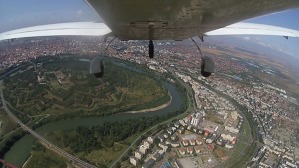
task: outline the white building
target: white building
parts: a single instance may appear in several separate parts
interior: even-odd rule
[[[130,159],[130,163],[134,165],[135,166],[137,166],[137,159],[133,156],[131,156]]]
[[[146,154],[147,150],[147,147],[143,145],[140,145],[139,149],[142,154]]]
[[[142,159],[143,155],[140,151],[136,150],[138,151],[135,151],[135,158],[140,159]]]

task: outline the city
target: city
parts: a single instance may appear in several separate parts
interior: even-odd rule
[[[159,42],[156,49],[157,55],[155,59],[151,60],[146,56],[147,46],[143,42],[131,41],[124,42],[114,41],[108,50],[104,51],[105,46],[100,38],[90,37],[77,38],[73,37],[43,38],[22,39],[12,42],[1,42],[0,46],[1,52],[0,58],[2,63],[0,66],[3,70],[34,59],[39,56],[69,54],[87,55],[91,57],[99,54],[117,58],[146,66],[150,69],[163,74],[170,73],[192,89],[192,103],[193,109],[184,116],[161,127],[146,137],[129,152],[129,161],[131,166],[154,167],[212,167],[217,166],[222,167],[242,163],[254,167],[295,167],[299,165],[298,128],[298,102],[294,95],[289,96],[289,91],[281,88],[272,81],[256,77],[251,70],[255,68],[268,75],[277,76],[277,70],[270,67],[262,68],[257,62],[240,58],[222,57],[218,56],[221,50],[219,46],[213,46],[209,43],[205,43],[202,47],[204,52],[215,58],[217,65],[218,73],[210,78],[199,77],[199,67],[200,59],[196,49],[189,41],[177,42]],[[230,163],[230,161],[242,155],[244,160]],[[1,102],[0,106],[5,108],[5,103]],[[0,120],[0,128],[4,124]]]

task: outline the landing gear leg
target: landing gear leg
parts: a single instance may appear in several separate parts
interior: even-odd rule
[[[149,45],[149,58],[151,58],[151,60],[154,56],[154,45],[152,40],[150,40],[149,43],[148,47]]]

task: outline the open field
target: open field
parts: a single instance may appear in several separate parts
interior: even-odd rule
[[[4,92],[6,98],[15,109],[20,109],[28,115],[37,115],[43,113],[49,114],[85,111],[87,113],[79,113],[82,115],[102,115],[103,113],[115,113],[125,111],[132,111],[155,107],[167,103],[170,99],[167,91],[160,82],[146,75],[117,65],[111,61],[105,61],[106,72],[104,78],[97,79],[88,73],[89,62],[79,60],[78,58],[51,58],[52,62],[44,62],[42,66],[36,68],[32,67],[27,67],[27,69],[19,73],[4,80],[5,87]]]
[[[228,155],[228,151],[226,150],[222,147],[216,146],[215,150],[213,151],[216,157],[219,159],[226,157]]]
[[[4,136],[8,133],[14,130],[17,126],[17,124],[10,119],[7,115],[5,111],[2,109],[0,109],[0,122],[2,122],[2,127],[0,129],[0,138]]]
[[[25,168],[37,168],[46,167],[57,168],[74,167],[67,163],[69,162],[63,158],[62,158],[52,151],[49,150],[42,146],[41,144],[37,143],[33,146],[33,150],[29,159],[26,163],[24,167]]]
[[[205,116],[207,120],[208,120],[215,123],[222,125],[224,124],[224,123],[223,119],[222,119],[218,117],[214,114],[208,113],[206,113],[206,116]]]
[[[112,147],[108,148],[103,148],[105,149],[91,151],[91,152],[86,154],[85,151],[83,154],[83,152],[78,154],[79,157],[82,157],[89,161],[93,162],[96,165],[101,167],[101,165],[105,165],[106,166],[111,165],[111,163],[115,160],[126,150],[127,146],[127,145],[122,144],[118,143],[114,143],[114,144]]]

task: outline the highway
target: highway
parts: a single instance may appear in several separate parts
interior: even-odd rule
[[[77,165],[84,168],[96,168],[96,166],[90,164],[84,161],[83,161],[76,157],[64,151],[46,139],[30,128],[23,123],[7,108],[5,100],[3,94],[2,89],[0,86],[1,99],[4,110],[5,110],[9,117],[13,119],[13,121],[14,121],[19,124],[21,128],[28,132],[40,141],[49,149],[68,159],[72,161]]]

